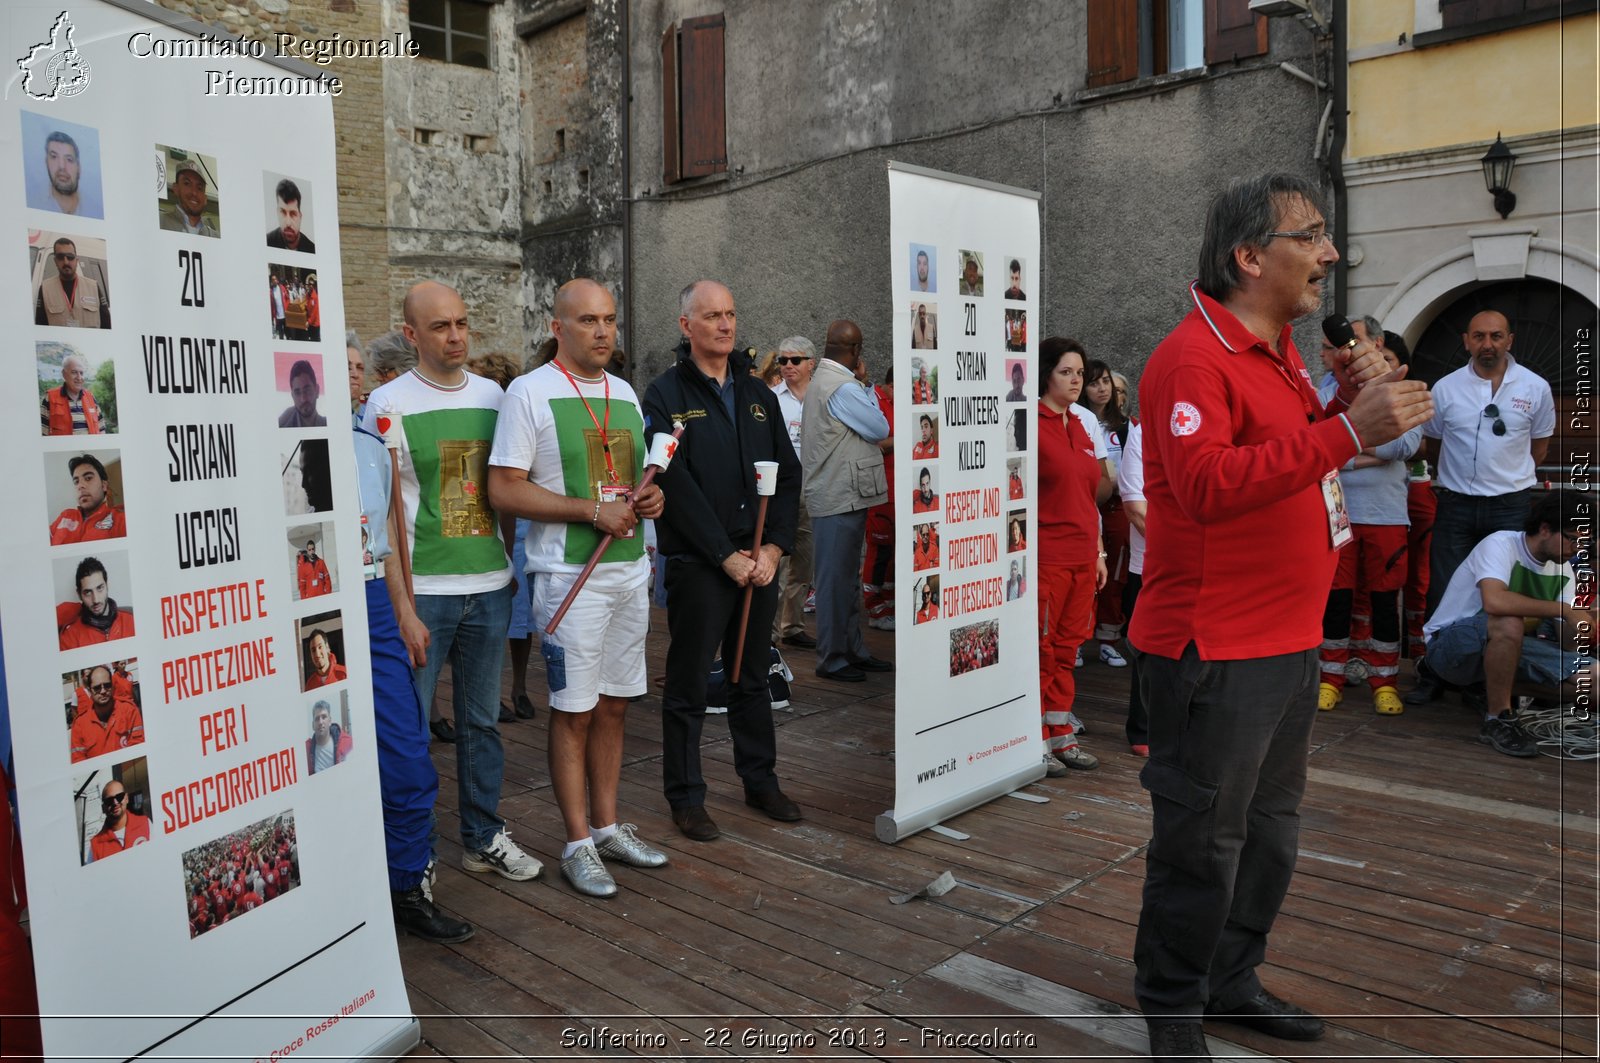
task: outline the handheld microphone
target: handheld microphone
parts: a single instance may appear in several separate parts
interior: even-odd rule
[[[1344,316],[1335,314],[1325,318],[1322,323],[1322,329],[1326,338],[1334,347],[1349,350],[1353,350],[1359,343],[1349,320]]]

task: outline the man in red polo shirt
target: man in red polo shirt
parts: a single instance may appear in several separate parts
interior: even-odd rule
[[[111,504],[109,496],[109,483],[103,463],[93,455],[85,454],[68,459],[69,474],[73,482],[77,505],[62,512],[50,525],[50,545],[59,545],[126,537],[126,525],[123,507]]]
[[[88,681],[89,709],[81,709],[75,717],[70,732],[71,759],[74,763],[144,742],[144,732],[141,710],[133,701],[116,696],[114,677],[107,666],[99,665],[91,669]]]
[[[1148,541],[1141,596],[1129,637],[1140,652],[1142,692],[1150,713],[1150,758],[1140,778],[1152,796],[1153,830],[1135,949],[1135,993],[1147,1019],[1154,1059],[1210,1059],[1200,1023],[1205,1014],[1294,1040],[1321,1038],[1321,1019],[1265,991],[1255,973],[1293,872],[1317,686],[1321,617],[1336,565],[1334,471],[1362,450],[1390,441],[1432,415],[1426,386],[1400,378],[1368,343],[1343,353],[1333,367],[1340,391],[1325,410],[1291,341],[1292,321],[1321,308],[1323,281],[1337,259],[1316,185],[1291,175],[1268,175],[1234,182],[1210,206],[1190,313],[1154,352],[1142,377]]]
[[[121,781],[112,778],[102,789],[102,807],[105,817],[102,829],[90,839],[90,862],[107,858],[150,840],[150,823],[147,817],[131,812],[128,807],[128,795]]]

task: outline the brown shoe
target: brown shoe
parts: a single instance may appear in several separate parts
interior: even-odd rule
[[[684,835],[692,840],[701,841],[709,841],[720,837],[720,830],[708,814],[702,804],[673,810],[672,817],[675,824]]]
[[[746,791],[745,801],[748,806],[758,809],[772,819],[784,822],[796,822],[803,818],[801,808],[778,789],[774,789],[757,792]]]

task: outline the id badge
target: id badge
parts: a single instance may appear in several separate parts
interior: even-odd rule
[[[629,489],[624,485],[599,484],[599,502],[606,503],[619,501],[628,503],[631,497]],[[635,533],[631,528],[627,533],[619,538],[632,538]]]
[[[1334,549],[1338,549],[1349,543],[1353,537],[1343,489],[1336,469],[1326,474],[1322,479],[1320,484],[1325,505],[1331,544]]]

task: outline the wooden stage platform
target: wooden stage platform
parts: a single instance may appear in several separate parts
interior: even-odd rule
[[[623,816],[673,861],[659,872],[616,868],[619,896],[599,901],[575,894],[556,867],[562,839],[545,763],[546,717],[504,725],[507,766],[502,809],[516,841],[547,864],[539,880],[522,884],[460,870],[452,747],[433,744],[441,775],[438,903],[477,924],[476,938],[454,947],[401,938],[401,958],[425,1040],[415,1055],[466,1059],[707,1058],[1066,1059],[1137,1058],[1148,1052],[1142,1020],[1133,1012],[1131,953],[1149,829],[1149,802],[1122,737],[1127,674],[1092,661],[1080,673],[1080,713],[1101,769],[1027,786],[1045,804],[1004,797],[949,821],[971,839],[960,843],[926,831],[891,847],[874,840],[873,817],[893,806],[893,676],[844,685],[813,678],[814,655],[793,650],[794,711],[777,713],[782,786],[807,812],[803,823],[779,825],[744,806],[723,718],[708,717],[704,758],[720,841],[694,844],[675,832],[660,792],[660,701],[653,694],[630,709],[622,788]],[[1220,1023],[1206,1027],[1216,1058],[1498,1060],[1596,1058],[1597,960],[1597,762],[1510,759],[1477,742],[1475,714],[1452,698],[1392,718],[1376,716],[1363,689],[1316,721],[1297,875],[1275,930],[1263,978],[1268,987],[1327,1016],[1329,1036],[1311,1046],[1278,1041]],[[959,885],[938,899],[890,903],[948,871]],[[650,640],[652,677],[663,673],[664,617]],[[892,635],[872,631],[873,651],[892,659]],[[542,667],[535,653],[529,689],[543,692]]]

